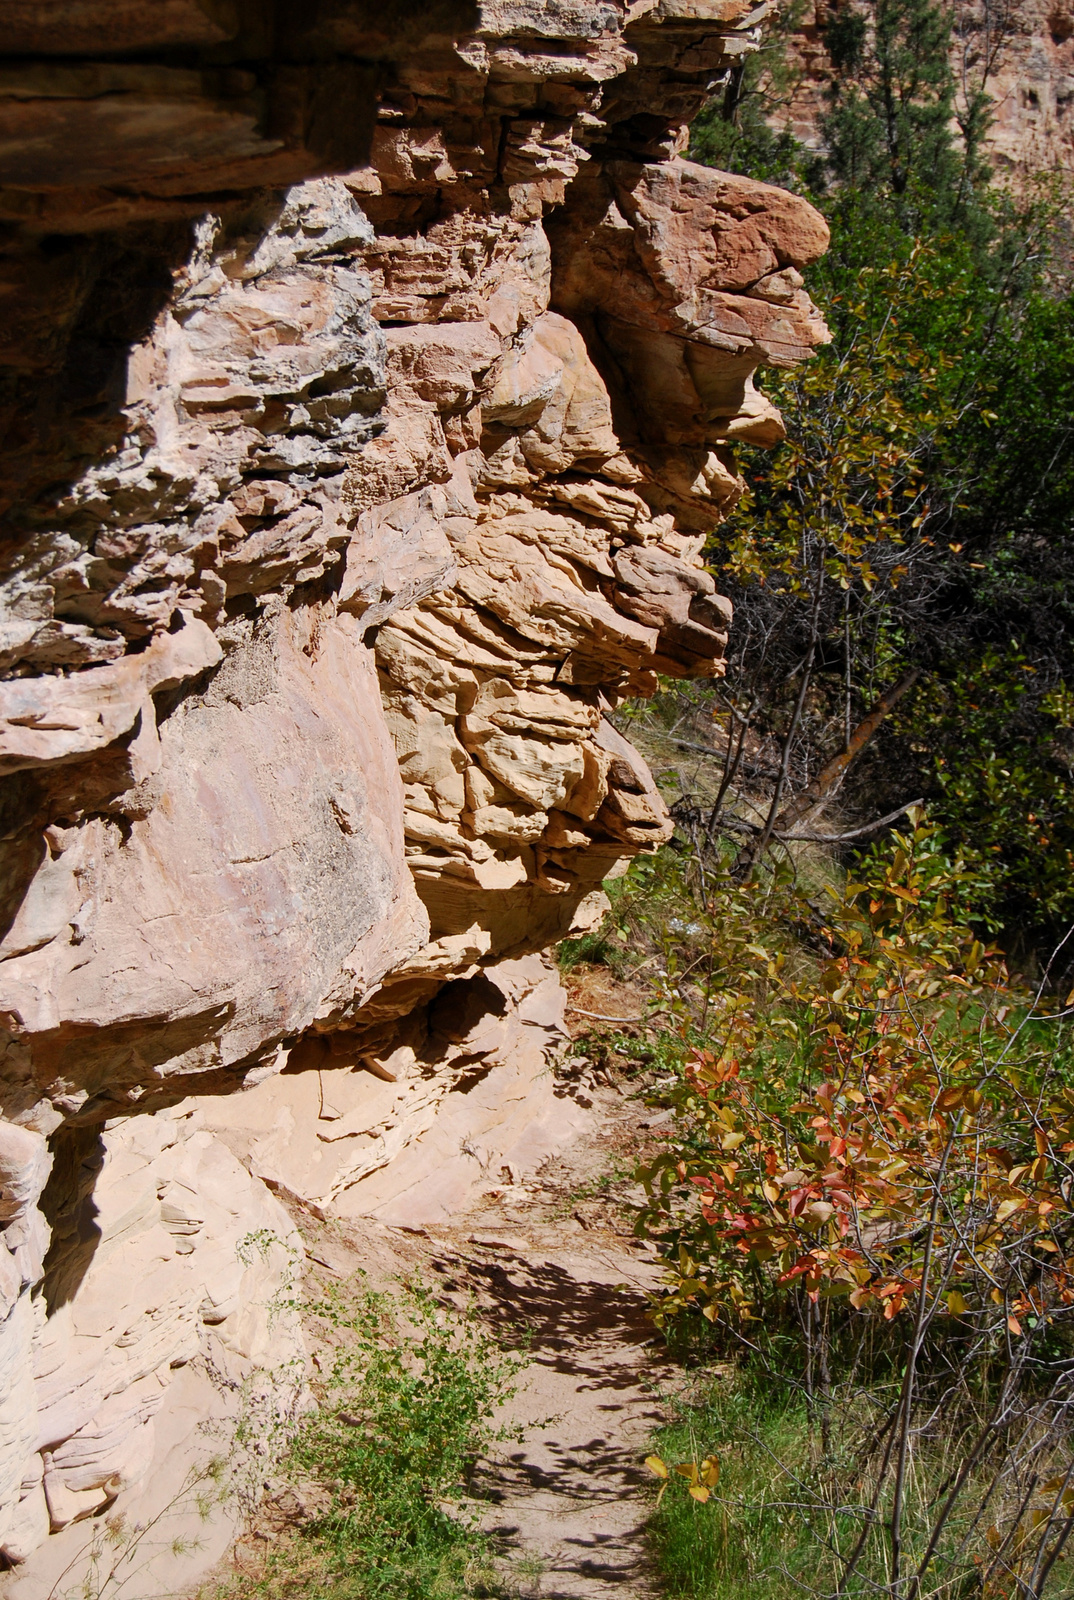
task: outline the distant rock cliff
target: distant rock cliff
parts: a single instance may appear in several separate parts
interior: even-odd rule
[[[826,336],[798,270],[825,250],[824,221],[794,196],[683,161],[687,122],[755,37],[766,8],[740,0],[516,0],[274,5],[268,0],[20,0],[4,12],[8,59],[0,74],[5,539],[0,570],[0,1092],[0,1299],[0,1549],[25,1567],[13,1593],[31,1595],[58,1530],[117,1501],[130,1506],[194,1449],[174,1421],[267,1364],[301,1387],[295,1328],[271,1309],[296,1244],[286,1212],[264,1183],[325,1213],[440,1214],[491,1171],[540,1159],[570,1120],[546,1073],[562,1035],[562,994],[540,952],[602,916],[602,882],[669,837],[669,816],[644,762],[608,719],[624,696],[651,693],[658,675],[718,674],[731,613],[699,559],[703,539],[739,497],[733,442],[779,440],[780,418],[751,381],[759,364],[794,365]]]
[[[995,66],[988,76],[986,91],[991,99],[991,122],[983,144],[997,182],[1020,189],[1031,176],[1047,171],[1070,172],[1074,167],[1074,4],[1069,0],[1006,0],[1002,6],[991,9],[972,0],[960,0],[950,9],[956,33],[951,59],[959,84],[965,71],[971,83],[979,82],[982,66],[991,46],[1001,40]],[[788,127],[807,148],[818,147],[820,119],[826,108],[825,91],[831,80],[831,63],[824,44],[824,28],[836,6],[826,0],[805,6],[790,40],[798,76],[787,103],[774,114],[774,124]]]

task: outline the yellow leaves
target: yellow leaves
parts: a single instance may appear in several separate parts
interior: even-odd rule
[[[673,1471],[687,1480],[687,1491],[691,1498],[702,1504],[706,1503],[719,1480],[720,1464],[716,1456],[707,1456],[700,1463],[692,1461],[676,1464]],[[663,1481],[657,1501],[658,1507],[670,1481],[670,1471],[666,1462],[659,1455],[650,1455],[645,1460],[645,1465],[653,1475]]]
[[[675,1470],[689,1481],[688,1493],[700,1503],[704,1503],[709,1499],[711,1491],[717,1485],[720,1474],[720,1464],[716,1457],[709,1456],[699,1463],[691,1462],[679,1464]]]
[[[645,1459],[645,1464],[654,1475],[663,1481],[655,1504],[658,1509],[667,1489],[669,1480],[669,1474],[667,1466],[661,1457],[654,1455],[650,1455]]]
[[[775,1016],[770,1019],[769,1026],[774,1029],[786,1032],[790,1036],[797,1038],[801,1032],[799,1023],[793,1018]],[[782,965],[784,957],[780,956],[780,964]]]
[[[972,1116],[976,1116],[985,1102],[983,1094],[979,1089],[954,1086],[943,1090],[937,1098],[936,1104],[939,1110],[949,1111],[962,1107]]]
[[[1063,1225],[1071,1203],[1059,1191],[1061,1145],[1074,1145],[1074,1095],[1055,1083],[1039,1094],[1033,1069],[1006,1044],[1024,1009],[991,947],[949,921],[960,868],[934,853],[925,819],[918,817],[887,860],[858,864],[859,880],[831,893],[818,931],[819,959],[791,959],[777,980],[765,981],[755,963],[772,952],[775,935],[745,912],[729,933],[717,932],[721,984],[711,1004],[719,1008],[718,1045],[696,1053],[673,1100],[682,1116],[654,1165],[646,1219],[673,1264],[663,1307],[668,1317],[689,1311],[723,1327],[751,1318],[757,1327],[791,1294],[834,1305],[837,1316],[873,1322],[878,1336],[898,1338],[919,1307],[948,1319],[970,1317],[975,1338],[1038,1336],[1059,1303],[1074,1306],[1074,1250],[1069,1261],[1059,1226],[1051,1239],[1047,1220]],[[668,1467],[677,1495],[711,1486]],[[935,1218],[932,1254],[922,1252],[930,1214]],[[1012,1282],[1031,1288],[1016,1299]]]
[[[985,953],[985,947],[975,939],[964,958],[965,971],[971,976],[978,970]]]

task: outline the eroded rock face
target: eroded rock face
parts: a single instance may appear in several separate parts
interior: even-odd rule
[[[990,119],[980,144],[998,183],[1018,194],[1033,194],[1040,173],[1069,172],[1074,165],[1074,9],[1068,0],[1024,0],[1005,13],[997,29],[996,17],[985,7],[963,0],[950,12],[955,27],[950,60],[956,83],[967,81],[975,93],[988,61],[986,82]],[[787,129],[810,150],[821,146],[821,122],[828,109],[827,92],[834,76],[824,34],[833,9],[825,0],[815,0],[801,9],[789,41],[794,74],[793,90],[783,100],[773,125]]]
[[[559,1113],[541,1085],[560,1036],[555,985],[536,953],[602,915],[601,882],[669,837],[668,813],[644,763],[613,723],[616,706],[670,676],[719,674],[731,615],[699,557],[707,533],[738,500],[734,441],[776,442],[781,419],[752,381],[759,364],[796,364],[826,335],[800,276],[827,244],[823,220],[797,197],[682,161],[686,122],[754,37],[762,13],[736,0],[303,6],[302,21],[191,0],[116,8],[57,3],[14,9],[18,52],[0,87],[0,209],[12,224],[5,266],[19,308],[4,346],[10,445],[0,470],[9,509],[0,573],[0,1187],[7,1252],[0,1251],[0,1548],[20,1562],[46,1534],[133,1494],[153,1459],[152,1419],[188,1358],[289,1361],[284,1335],[267,1336],[292,1234],[261,1178],[305,1204],[350,1215],[451,1206],[487,1168],[541,1159]],[[106,1310],[121,1237],[152,1261],[150,1299]],[[252,1235],[283,1240],[279,1260],[238,1248]]]

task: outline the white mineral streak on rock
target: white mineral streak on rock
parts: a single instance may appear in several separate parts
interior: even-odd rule
[[[275,33],[229,32],[194,5],[108,7],[91,0],[39,26],[24,6],[9,44],[28,61],[17,95],[0,99],[0,183],[0,210],[12,234],[9,443],[0,461],[0,493],[12,519],[0,562],[0,1370],[0,1550],[21,1568],[12,1597],[43,1600],[101,1508],[153,1515],[198,1455],[198,1420],[256,1381],[285,1408],[301,1390],[301,1343],[292,1321],[273,1312],[298,1242],[270,1187],[322,1213],[410,1220],[447,1215],[479,1186],[531,1169],[572,1132],[571,1104],[554,1096],[549,1067],[562,1043],[562,994],[541,953],[568,932],[595,927],[606,904],[600,885],[671,832],[666,807],[643,761],[614,726],[616,706],[658,680],[720,673],[731,611],[700,562],[705,537],[740,495],[733,441],[775,442],[782,423],[752,379],[758,364],[794,365],[825,337],[800,273],[826,246],[824,222],[796,196],[683,162],[684,125],[755,37],[763,11],[740,0],[497,0],[478,9],[445,0],[392,35],[365,0],[345,0],[324,23],[283,7]],[[113,54],[215,50],[206,73]],[[261,124],[256,83],[271,83],[271,138]],[[156,1567],[145,1593],[173,1585]]]

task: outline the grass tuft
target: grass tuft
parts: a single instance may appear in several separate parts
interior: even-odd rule
[[[670,1465],[716,1456],[720,1464],[719,1485],[703,1505],[687,1492],[687,1480],[674,1474],[650,1523],[650,1540],[669,1600],[786,1600],[803,1592],[795,1574],[806,1557],[804,1529],[785,1503],[794,1498],[789,1472],[781,1463],[807,1458],[808,1422],[805,1408],[793,1392],[751,1392],[738,1376],[708,1376],[691,1401],[676,1401],[673,1421],[654,1436],[654,1450]]]

